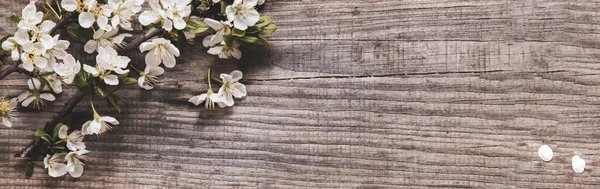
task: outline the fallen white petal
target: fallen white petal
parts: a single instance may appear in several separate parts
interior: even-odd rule
[[[544,161],[548,162],[549,161],[553,158],[553,152],[551,148],[547,145],[543,145],[539,148],[538,153],[539,157]]]
[[[584,160],[578,156],[573,156],[572,161],[572,166],[573,170],[577,173],[583,173],[585,168],[586,163],[585,160]]]

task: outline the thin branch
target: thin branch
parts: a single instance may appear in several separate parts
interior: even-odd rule
[[[6,77],[12,73],[17,71],[20,62],[18,61],[13,61],[8,67],[0,72],[0,80]]]
[[[60,112],[50,121],[45,124],[44,129],[45,133],[52,133],[56,125],[65,119],[72,111],[77,104],[82,100],[85,95],[78,90],[77,93],[65,104]],[[33,141],[29,143],[26,147],[22,149],[20,153],[14,155],[15,158],[18,158],[30,160],[39,160],[42,154],[35,154],[41,146],[42,140],[37,136]],[[151,29],[150,31],[127,44],[127,46],[118,52],[123,54],[131,51],[138,48],[140,44],[160,34],[164,30],[156,29]]]

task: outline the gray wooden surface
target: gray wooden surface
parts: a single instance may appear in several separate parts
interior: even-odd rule
[[[38,166],[33,177],[27,180],[24,175],[24,163],[10,158],[31,140],[34,131],[53,116],[74,91],[72,87],[67,88],[59,100],[40,112],[22,108],[14,128],[0,128],[0,183],[1,187],[120,188],[425,188],[432,187],[469,188],[598,188],[600,183],[600,32],[600,0],[470,0],[268,0],[263,14],[273,15],[280,29],[271,38],[273,49],[269,54],[260,49],[247,51],[242,61],[222,61],[208,55],[202,46],[184,52],[187,62],[169,70],[156,90],[147,92],[131,86],[119,92],[129,101],[120,115],[102,103],[99,107],[100,113],[117,117],[122,123],[106,135],[86,138],[90,154],[84,174],[80,179],[66,178],[52,179]],[[222,73],[237,69],[244,71],[249,96],[230,109],[208,112],[187,102],[188,98],[206,90],[201,78],[209,66]],[[0,1],[2,33],[13,32],[5,19],[20,10],[28,1]],[[0,93],[15,95],[24,90],[23,76],[14,75],[0,82]],[[546,164],[537,157],[537,148],[544,143],[554,148],[554,159]],[[571,156],[580,155],[588,162],[584,174],[575,174],[571,168]],[[75,109],[75,122],[82,122],[92,117],[86,100]]]

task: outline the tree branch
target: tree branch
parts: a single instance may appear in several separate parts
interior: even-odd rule
[[[82,100],[85,95],[79,91],[63,106],[63,107],[59,113],[50,121],[45,124],[44,129],[45,133],[53,133],[55,126],[65,119],[72,111],[78,103]],[[14,155],[15,158],[18,158],[30,160],[38,160],[42,158],[41,155],[43,154],[36,154],[39,150],[43,141],[37,136],[33,141],[29,143],[26,147],[22,149],[20,153]],[[127,44],[127,46],[118,52],[122,54],[127,53],[133,50],[138,48],[140,44],[160,34],[164,30],[160,29],[154,29],[154,28],[149,31],[143,35],[135,39],[131,42]]]

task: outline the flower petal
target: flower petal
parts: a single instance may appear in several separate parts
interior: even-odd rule
[[[104,81],[107,85],[111,85],[115,86],[119,84],[119,81],[117,76],[115,75],[108,75],[104,76]]]
[[[95,22],[95,18],[94,14],[93,14],[89,12],[84,12],[80,14],[78,20],[79,18],[79,23],[82,28],[90,28],[94,23]]]
[[[68,133],[68,129],[69,129],[67,125],[62,125],[60,129],[59,128],[58,137],[61,139],[65,139],[63,138],[67,137]]]
[[[98,44],[98,42],[94,40],[90,40],[85,44],[84,48],[84,51],[90,54],[94,52],[95,51],[96,51]]]

